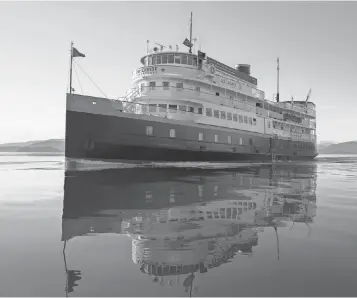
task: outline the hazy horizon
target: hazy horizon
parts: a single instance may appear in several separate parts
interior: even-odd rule
[[[312,88],[311,100],[317,106],[317,131],[318,141],[346,142],[357,140],[355,131],[357,107],[354,101],[356,96],[350,90],[357,79],[357,42],[355,37],[357,2],[0,2],[0,35],[2,39],[0,50],[0,77],[1,81],[0,96],[2,107],[0,111],[0,143],[20,142],[25,141],[64,138],[65,128],[65,98],[68,82],[70,41],[74,41],[76,49],[85,54],[86,58],[78,58],[78,62],[108,97],[115,98],[124,95],[131,85],[132,70],[140,66],[139,59],[146,54],[146,40],[174,47],[177,43],[182,51],[187,49],[181,44],[189,34],[189,15],[193,11],[193,37],[198,37],[203,50],[209,56],[231,66],[240,63],[250,64],[252,76],[258,78],[258,88],[266,93],[266,97],[271,100],[276,90],[276,58],[280,57],[280,101],[290,100],[292,94],[295,100],[305,100],[308,90]],[[73,73],[74,87],[79,94],[82,88],[85,94],[97,96],[102,95],[77,67],[80,85],[77,80],[77,73]]]

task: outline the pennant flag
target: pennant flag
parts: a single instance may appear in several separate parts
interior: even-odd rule
[[[81,53],[75,48],[73,46],[72,55],[73,59],[75,57],[85,57],[85,55]]]
[[[193,46],[191,42],[190,44],[190,41],[186,38],[183,43],[184,45],[188,47],[192,47]]]
[[[70,293],[74,291],[74,287],[79,285],[76,282],[82,279],[80,270],[68,270],[67,273],[68,279],[68,283],[67,287],[68,293]]]

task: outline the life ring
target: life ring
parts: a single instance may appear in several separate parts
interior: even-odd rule
[[[211,74],[214,74],[215,73],[215,69],[214,66],[211,66],[210,69]]]

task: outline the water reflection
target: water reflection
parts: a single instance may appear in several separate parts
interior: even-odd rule
[[[130,169],[69,173],[65,177],[62,229],[63,253],[67,276],[66,295],[70,294],[80,282],[82,271],[67,268],[66,255],[66,245],[69,240],[79,236],[91,236],[106,233],[126,234],[132,240],[132,263],[153,282],[163,286],[180,287],[187,296],[198,295],[200,276],[211,270],[231,261],[237,255],[254,256],[254,247],[258,245],[259,233],[263,233],[265,229],[274,229],[276,241],[276,258],[280,259],[279,229],[284,228],[292,229],[297,224],[307,225],[308,235],[312,232],[310,224],[316,215],[316,164],[299,165],[270,166],[229,170],[157,169]]]

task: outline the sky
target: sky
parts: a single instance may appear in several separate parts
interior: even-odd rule
[[[271,100],[276,92],[276,59],[280,58],[280,101],[289,100],[293,94],[295,100],[305,100],[308,90],[312,89],[310,100],[317,105],[317,141],[331,141],[340,142],[357,140],[357,98],[354,87],[357,83],[357,2],[212,2],[208,1],[192,2],[129,2],[0,2],[0,143],[65,137],[65,101],[69,78],[69,57],[71,40],[78,50],[85,54],[86,58],[77,58],[77,62],[108,97],[116,98],[124,95],[131,86],[132,71],[140,66],[140,58],[146,54],[146,40],[165,45],[179,45],[180,49],[188,49],[181,44],[189,34],[189,15],[193,11],[193,37],[199,38],[202,50],[209,56],[231,66],[241,63],[251,64],[251,75],[258,79],[258,88],[266,92],[266,97]],[[95,96],[103,96],[77,66],[77,72],[73,72],[73,86],[77,92]]]

